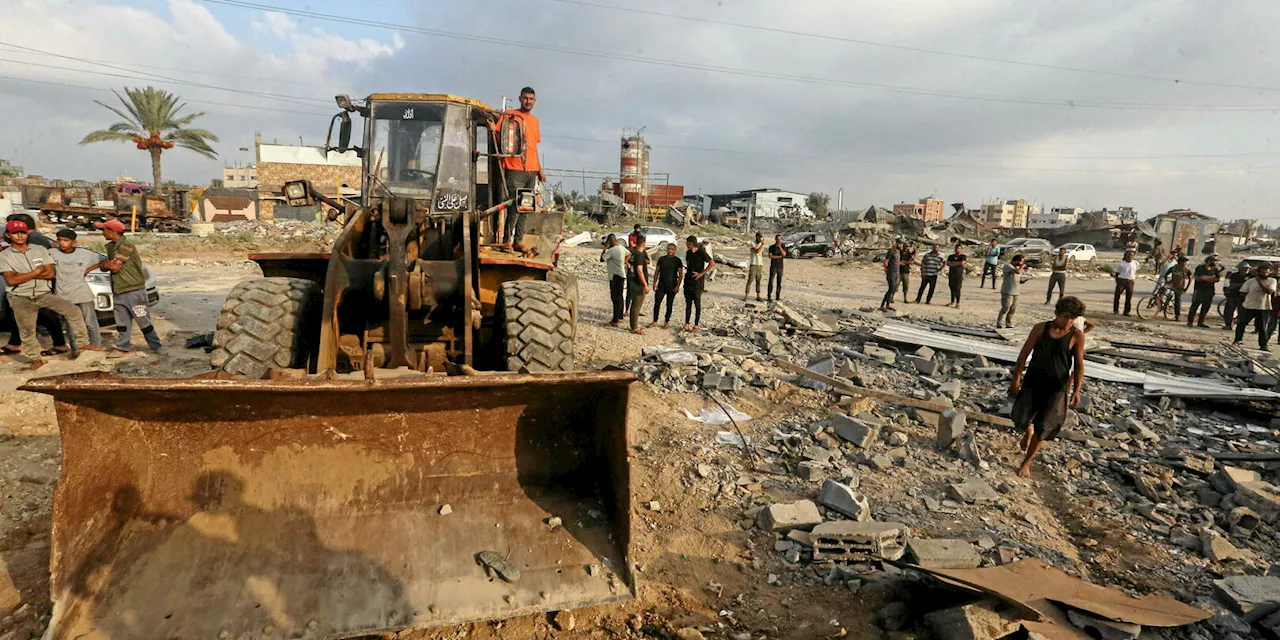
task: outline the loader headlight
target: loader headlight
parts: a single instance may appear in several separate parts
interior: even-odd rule
[[[308,206],[309,202],[309,191],[307,181],[293,181],[285,183],[283,190],[283,194],[289,206],[296,207]]]

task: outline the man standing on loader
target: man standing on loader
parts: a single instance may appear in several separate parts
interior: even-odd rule
[[[508,197],[514,197],[518,189],[534,189],[538,181],[545,182],[546,176],[541,167],[538,151],[540,140],[540,122],[531,112],[536,102],[536,94],[533,88],[526,87],[521,90],[519,100],[520,108],[506,111],[504,116],[518,119],[523,124],[525,151],[522,156],[502,158],[501,162],[505,177]],[[524,233],[526,213],[519,213],[513,207],[508,213],[505,227],[504,242],[504,249],[523,252],[522,240]]]

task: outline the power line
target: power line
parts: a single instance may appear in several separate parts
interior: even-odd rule
[[[317,112],[308,112],[251,105],[239,104],[194,99],[185,101],[192,104],[234,107],[262,111],[268,111],[286,113],[298,115],[309,115],[323,117],[328,117],[332,114]],[[95,87],[8,76],[0,76],[0,79],[23,83],[30,83],[104,92],[112,92],[110,88]]]
[[[551,0],[559,3],[688,21],[720,25],[759,31],[820,39],[830,41],[986,62],[990,62],[1059,71],[1090,74],[1120,78],[1146,80],[1177,84],[1274,92],[1280,92],[1280,88],[1272,87],[1194,80],[1048,64],[933,49],[865,40],[722,20],[689,16],[631,7],[600,4],[581,0]]]
[[[812,84],[857,88],[913,95],[1044,106],[1122,110],[1255,112],[1280,111],[1280,105],[1230,105],[1133,103],[1081,100],[1054,100],[1015,96],[1002,96],[901,86],[709,65],[673,60],[667,60],[610,52],[575,49],[559,46],[509,40],[500,38],[396,24],[237,0],[204,0],[204,2],[241,8],[276,12],[293,16],[426,35],[595,58],[604,58],[644,64],[725,74]]]
[[[258,97],[268,98],[284,102],[298,104],[304,106],[309,106],[305,101],[319,103],[324,101],[313,98],[275,94],[226,87],[176,78],[129,69],[110,64],[92,61],[85,59],[32,48],[0,41],[0,45],[33,53],[50,56],[132,73],[147,77],[129,76],[120,76],[147,80],[156,79],[187,86],[192,86]],[[101,72],[56,67],[67,70],[112,75]],[[51,66],[30,62],[8,61],[37,66]]]

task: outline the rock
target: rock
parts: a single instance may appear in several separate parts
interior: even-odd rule
[[[438,514],[443,516],[451,514],[453,510],[450,504],[445,504],[438,508]]]
[[[1155,442],[1159,440],[1159,435],[1139,421],[1133,418],[1126,418],[1125,423],[1128,432],[1143,440],[1151,442]]]
[[[938,369],[938,363],[930,359],[922,358],[914,356],[907,356],[909,361],[921,375],[930,376],[935,375]]]
[[[1280,610],[1280,577],[1266,576],[1231,576],[1214,582],[1215,592],[1221,601],[1250,623],[1256,622]]]
[[[857,493],[850,487],[834,480],[828,479],[823,484],[817,498],[817,503],[842,514],[856,521],[864,522],[871,520],[871,514],[868,499]]]
[[[914,559],[915,563],[926,568],[949,569],[965,569],[978,567],[981,563],[981,556],[972,544],[962,539],[923,539],[916,538],[908,540],[907,550]]]
[[[884,364],[888,365],[892,365],[896,363],[896,354],[892,351],[876,347],[872,347],[867,354]]]
[[[1204,547],[1199,536],[1189,532],[1184,529],[1175,527],[1170,532],[1169,540],[1173,544],[1188,550],[1198,550]]]
[[[1019,618],[1001,613],[998,603],[988,600],[937,611],[926,615],[925,619],[937,640],[997,640],[1017,632],[1021,625]]]
[[[684,627],[676,631],[676,638],[679,640],[705,640],[705,636],[697,629],[692,627]]]
[[[1202,528],[1199,535],[1202,543],[1202,555],[1214,562],[1221,563],[1245,559],[1243,555],[1237,548],[1224,538],[1208,528]]]
[[[1259,515],[1248,507],[1240,506],[1232,510],[1227,518],[1227,525],[1232,536],[1246,537],[1250,536],[1260,523],[1261,519]]]
[[[720,385],[724,380],[724,374],[716,370],[708,370],[703,373],[702,386],[705,389],[718,389]]]
[[[884,471],[893,467],[893,460],[888,456],[883,454],[872,457],[869,462],[874,469],[878,471]]]
[[[763,530],[773,532],[785,532],[795,528],[809,530],[823,521],[816,504],[808,499],[792,503],[779,503],[771,505],[761,510],[757,516],[757,523]]]
[[[940,385],[937,390],[939,394],[951,397],[953,399],[958,399],[963,388],[963,383],[958,380],[951,380]]]
[[[656,501],[650,501],[645,504],[646,508],[651,511],[660,512],[661,510],[661,506],[660,502]]]
[[[893,432],[888,439],[888,443],[892,446],[898,447],[906,445],[909,440],[908,436],[904,433],[900,432]]]
[[[832,521],[816,526],[810,535],[814,552],[814,562],[832,561],[838,563],[863,562],[879,558],[898,560],[904,555],[907,527],[901,523],[868,521],[864,522]]]
[[[729,355],[742,356],[749,356],[755,353],[755,350],[750,347],[734,342],[730,342],[721,346],[719,352]]]
[[[1210,481],[1214,488],[1224,496],[1233,493],[1242,483],[1262,481],[1259,472],[1228,466],[1224,466],[1219,472],[1210,477]]]
[[[572,612],[568,611],[555,611],[550,614],[550,621],[553,627],[559,631],[573,631],[576,627],[576,621]]]
[[[855,379],[859,377],[859,373],[856,364],[852,358],[845,358],[841,362],[836,371],[836,376],[847,379]]]
[[[814,461],[803,461],[798,464],[795,475],[800,478],[807,481],[814,481],[822,478],[825,473],[826,464]]]
[[[878,432],[878,428],[862,420],[842,414],[836,414],[831,421],[831,428],[840,438],[860,448],[870,447],[875,442]]]
[[[1221,633],[1225,634],[1232,633],[1248,637],[1252,632],[1250,625],[1239,617],[1230,613],[1223,612],[1215,615],[1207,621],[1208,625]],[[1265,627],[1265,621],[1260,625]]]
[[[709,464],[701,463],[696,466],[696,472],[698,476],[705,479],[710,477],[713,472],[713,468]]]
[[[954,409],[947,409],[940,414],[937,423],[937,437],[936,442],[939,449],[946,450],[950,448],[952,444],[965,430],[967,416],[964,412]]]
[[[977,468],[981,469],[985,469],[989,468],[988,463],[984,461],[981,450],[978,444],[974,433],[970,432],[961,435],[956,442],[956,448],[961,459],[967,461]]]
[[[1240,482],[1232,498],[1236,504],[1248,507],[1254,511],[1265,521],[1272,524],[1280,523],[1280,489],[1268,482],[1259,480]]]
[[[882,627],[887,631],[898,631],[906,627],[912,618],[908,606],[903,602],[894,602],[880,609],[878,613],[878,618]]]
[[[1142,632],[1142,626],[1135,624],[1107,620],[1073,609],[1067,609],[1068,619],[1074,625],[1088,632],[1090,636],[1104,640],[1136,640]]]
[[[1222,494],[1206,487],[1196,491],[1196,499],[1203,505],[1212,508],[1218,507],[1223,498]]]
[[[977,355],[973,361],[973,368],[985,368],[990,367],[990,363],[986,357],[981,355]]]
[[[935,352],[932,348],[925,346],[920,346],[914,353],[915,356],[925,359],[931,359],[935,356]]]
[[[1280,637],[1280,611],[1277,611],[1259,622],[1258,626],[1270,633],[1271,637]]]
[[[973,504],[994,503],[999,501],[1000,496],[988,483],[978,479],[972,479],[962,483],[949,485],[949,494],[958,501]]]
[[[771,349],[779,344],[779,339],[776,333],[772,331],[766,330],[760,332],[758,334],[765,349],[767,350]]]

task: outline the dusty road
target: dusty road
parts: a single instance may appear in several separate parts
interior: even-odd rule
[[[784,565],[772,548],[774,537],[750,528],[753,505],[811,497],[792,480],[755,474],[739,450],[714,444],[715,428],[687,420],[681,409],[699,410],[709,402],[699,395],[660,393],[640,383],[631,412],[636,550],[641,598],[628,604],[576,611],[576,630],[556,631],[544,615],[408,635],[401,637],[545,638],[640,637],[693,627],[718,628],[731,638],[881,638],[873,611],[900,596],[869,586],[858,592],[823,584],[823,576],[801,566]],[[38,637],[48,614],[48,541],[52,495],[60,461],[57,430],[50,399],[14,390],[30,376],[14,362],[0,364],[0,528],[0,619],[0,638]],[[976,531],[1005,531],[1065,561],[1082,561],[1079,550],[1109,540],[1117,556],[1088,555],[1100,576],[1115,577],[1140,588],[1173,590],[1179,586],[1159,581],[1159,566],[1170,561],[1166,552],[1149,549],[1106,527],[1063,492],[1052,477],[1026,483],[1013,478],[1014,434],[989,431],[983,433],[993,464],[1015,506],[994,515],[971,510],[936,519],[916,517],[922,507],[901,494],[901,482],[912,475],[907,469],[864,476],[863,490],[927,535],[971,535]],[[181,347],[184,336],[212,329],[226,292],[238,281],[258,274],[255,266],[216,246],[193,258],[151,260],[162,296],[154,311],[166,348],[159,354],[139,354],[115,361],[96,353],[76,361],[55,360],[39,372],[41,376],[89,370],[113,371],[127,376],[176,377],[207,371],[207,355]],[[609,315],[608,291],[597,248],[572,248],[564,254],[564,265],[580,277],[579,361],[591,369],[634,361],[644,346],[682,343],[683,299],[677,301],[672,329],[653,328],[642,336],[603,326]],[[788,305],[807,310],[875,308],[883,292],[883,280],[875,264],[834,259],[788,260],[783,296]],[[1140,322],[1110,316],[1111,278],[1090,270],[1068,280],[1067,291],[1086,301],[1101,335],[1154,337],[1178,344],[1216,343],[1227,337],[1222,331],[1189,330],[1171,322]],[[783,384],[778,390],[749,388],[733,397],[736,407],[756,417],[745,428],[766,441],[781,423],[830,415],[826,395]],[[977,326],[992,326],[1000,296],[969,278],[961,309],[946,309],[947,289],[940,285],[932,305],[900,304],[898,308],[915,316]],[[703,326],[712,331],[749,311],[742,301],[743,271],[724,267],[706,291]],[[1046,275],[1026,283],[1017,324],[1022,329],[1051,316],[1051,307],[1042,305]],[[935,454],[921,454],[921,463],[940,474],[925,491],[945,491],[945,480],[963,475]],[[895,426],[915,448],[929,449],[930,428],[904,417]],[[708,477],[694,471],[700,464],[715,470]],[[658,511],[639,506],[652,500],[662,505]],[[1152,288],[1144,279],[1139,292]]]

